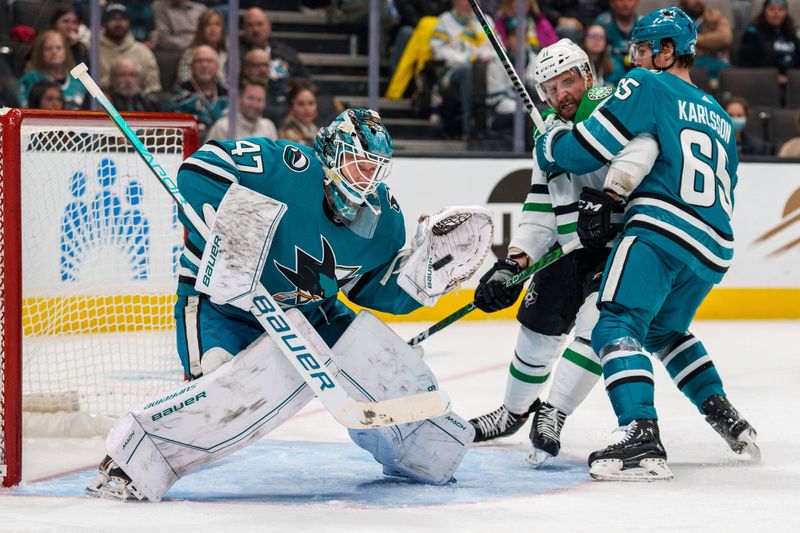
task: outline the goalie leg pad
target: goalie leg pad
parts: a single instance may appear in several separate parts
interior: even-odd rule
[[[420,303],[426,306],[433,306],[440,296],[447,293],[460,283],[475,274],[488,253],[493,241],[493,223],[491,213],[484,208],[475,206],[448,207],[436,214],[423,216],[420,220],[416,233],[410,244],[411,255],[400,269],[397,281],[398,285]]]
[[[259,439],[289,419],[314,398],[313,393],[270,338],[265,333],[228,363],[223,364],[212,372],[177,389],[152,400],[117,421],[106,441],[107,452],[131,479],[133,484],[151,501],[158,501],[177,479],[196,469],[242,448]],[[311,343],[320,342],[319,337],[311,334],[314,328],[296,311],[287,314]]]
[[[332,349],[341,369],[342,385],[355,397],[370,401],[391,399],[438,389],[438,384],[431,371],[413,350],[385,324],[372,313],[362,310]],[[376,460],[383,465],[385,474],[404,476],[423,483],[442,484],[450,481],[474,437],[474,429],[462,418],[452,412],[443,416],[423,421],[370,430],[349,430],[351,438],[357,445],[371,453]]]

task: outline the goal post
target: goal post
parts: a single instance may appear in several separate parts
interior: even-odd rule
[[[1,109],[0,114],[0,334],[0,477],[5,487],[20,483],[23,434],[29,431],[77,431],[83,424],[121,415],[137,402],[177,383],[183,377],[176,351],[172,316],[183,235],[171,197],[147,175],[149,171],[105,113]],[[171,175],[176,175],[179,164],[199,147],[196,122],[189,114],[131,113],[123,116]],[[73,417],[83,415],[87,418],[78,424]]]

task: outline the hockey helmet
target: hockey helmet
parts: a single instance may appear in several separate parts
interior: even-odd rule
[[[585,51],[579,46],[567,38],[564,38],[545,48],[537,55],[534,66],[534,80],[537,92],[542,101],[548,101],[544,83],[567,71],[573,70],[582,77],[588,83],[590,74],[594,80],[594,72],[593,67]]]
[[[635,51],[635,45],[645,42],[649,42],[653,56],[657,55],[661,51],[663,39],[671,39],[674,43],[676,56],[695,55],[695,50],[697,38],[697,28],[695,23],[684,11],[677,7],[670,7],[656,10],[638,20],[632,31],[632,52]]]
[[[324,169],[326,192],[335,211],[346,221],[352,221],[361,206],[366,205],[375,213],[379,213],[379,204],[375,194],[379,184],[390,174],[393,142],[378,113],[372,110],[363,108],[350,108],[339,114],[328,127],[321,128],[314,141],[314,151]]]

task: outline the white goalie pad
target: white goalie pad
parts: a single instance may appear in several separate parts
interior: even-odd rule
[[[260,278],[269,249],[280,221],[286,210],[285,204],[237,184],[229,187],[215,214],[210,236],[204,250],[195,285],[195,289],[210,296],[214,302],[230,304],[247,311],[252,307],[248,296],[255,288]]]
[[[433,306],[441,295],[445,294],[475,273],[487,255],[493,242],[493,222],[491,214],[487,209],[476,206],[447,207],[433,215],[425,215],[420,218],[416,233],[410,244],[411,255],[400,269],[397,284],[416,300],[426,306]]]
[[[196,469],[242,448],[259,439],[290,418],[315,397],[313,393],[270,338],[265,333],[234,358],[207,375],[151,400],[119,419],[106,439],[107,452],[132,480],[132,484],[151,501],[159,501],[177,479]],[[290,310],[287,314],[309,342],[323,353],[316,345],[322,341],[302,314],[296,310]]]
[[[436,390],[438,386],[435,376],[414,350],[375,315],[367,311],[362,311],[332,348],[341,371],[339,375],[342,384],[354,397],[372,401],[403,397],[422,392]],[[474,430],[468,422],[453,412],[423,421],[375,429],[349,430],[350,436],[357,445],[370,452],[377,461],[383,465],[385,474],[407,477],[423,483],[442,484],[450,481],[474,437]]]

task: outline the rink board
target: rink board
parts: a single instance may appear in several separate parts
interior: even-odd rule
[[[260,441],[240,451],[178,481],[164,499],[203,502],[247,502],[291,505],[330,504],[352,507],[381,508],[395,508],[411,506],[433,506],[460,503],[472,503],[549,493],[572,488],[589,482],[585,462],[560,456],[539,471],[523,466],[527,452],[522,445],[513,448],[475,447],[470,449],[456,473],[456,482],[443,486],[424,485],[399,478],[384,477],[381,473],[381,467],[368,453],[352,444],[344,444],[274,441]],[[14,495],[84,497],[84,488],[94,477],[94,468],[42,481],[25,484],[7,491]]]

